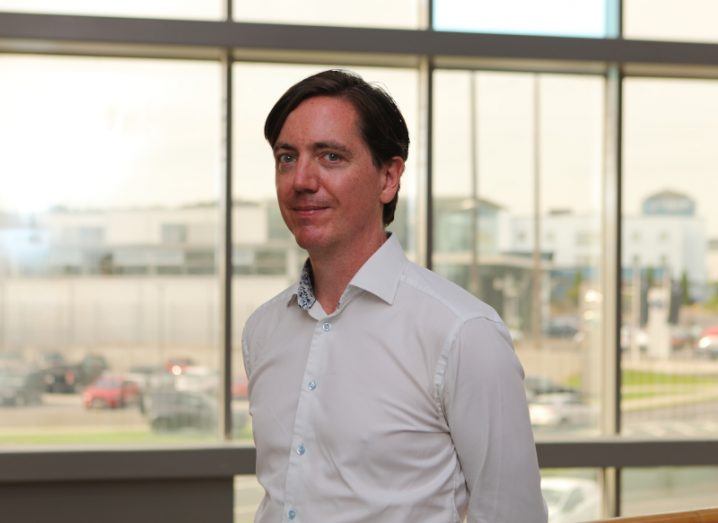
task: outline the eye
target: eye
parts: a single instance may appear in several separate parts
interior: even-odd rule
[[[277,156],[277,162],[280,163],[289,163],[293,161],[294,160],[294,156],[290,154],[286,153],[282,153]]]
[[[340,155],[334,152],[328,152],[324,154],[325,159],[326,159],[331,162],[337,162],[341,160],[342,158]]]

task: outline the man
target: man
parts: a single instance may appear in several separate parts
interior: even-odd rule
[[[495,311],[457,286],[406,259],[397,240],[383,229],[392,222],[409,143],[405,121],[389,94],[344,71],[325,71],[295,84],[278,101],[266,119],[265,135],[274,152],[277,198],[283,218],[300,246],[310,253],[299,282],[260,307],[248,320],[243,337],[243,353],[249,380],[250,407],[257,450],[257,477],[267,492],[256,514],[256,522],[359,523],[448,523],[461,521],[495,523],[530,523],[547,521],[523,385],[523,374],[508,333]]]

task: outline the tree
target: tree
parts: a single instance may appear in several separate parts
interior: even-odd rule
[[[573,282],[567,293],[567,296],[570,301],[571,305],[575,307],[580,307],[581,288],[583,281],[583,272],[578,268],[574,274]]]
[[[684,305],[692,305],[693,301],[690,295],[690,281],[689,283],[687,272],[683,271],[680,282],[681,304]]]

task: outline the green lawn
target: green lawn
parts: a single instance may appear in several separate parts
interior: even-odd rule
[[[622,373],[622,384],[627,386],[636,385],[658,384],[693,385],[718,385],[718,376],[704,375],[671,374],[646,371],[624,370]]]
[[[663,396],[680,393],[682,394],[694,392],[712,386],[718,386],[718,375],[699,375],[662,373],[646,371],[624,370],[622,374],[622,384],[623,390],[622,397],[623,401]],[[565,381],[565,385],[581,390],[581,374],[575,374]],[[639,390],[644,386],[645,390]]]
[[[111,429],[105,430],[78,431],[67,430],[55,431],[51,429],[12,433],[0,433],[0,446],[21,445],[112,445],[120,444],[141,445],[168,444],[166,445],[212,443],[218,441],[217,437],[212,434],[194,431],[180,431],[172,433],[155,433],[148,429],[123,430],[122,428]],[[251,424],[247,424],[238,433],[234,441],[252,444]]]

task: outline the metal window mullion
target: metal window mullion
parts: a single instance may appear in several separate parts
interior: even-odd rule
[[[604,389],[602,425],[603,433],[610,436],[620,435],[621,425],[621,370],[620,337],[621,309],[621,238],[622,120],[622,72],[619,64],[613,64],[609,68],[606,78],[605,89],[605,121],[604,166],[602,180],[602,222],[601,226],[602,250],[602,315],[604,326],[601,346]],[[604,471],[604,487],[606,492],[608,515],[617,516],[620,512],[620,467],[613,471]]]
[[[541,126],[542,121],[541,100],[541,78],[540,74],[533,74],[532,98],[532,104],[533,113],[532,118],[532,169],[533,193],[532,205],[533,223],[532,231],[533,237],[532,262],[531,307],[531,335],[535,350],[541,350],[542,346],[542,314],[543,263],[541,235],[542,223],[541,213],[542,193],[541,189],[542,159],[541,149],[542,145]]]
[[[361,53],[463,58],[481,57],[504,61],[554,61],[558,63],[587,62],[598,64],[621,62],[629,64],[706,67],[714,72],[718,64],[718,43],[654,41],[633,39],[542,36],[510,34],[466,33],[447,31],[250,23],[242,22],[131,18],[15,13],[0,12],[0,50],[12,52],[53,52],[67,44],[85,44],[103,54],[113,47],[134,46],[138,54],[142,49],[160,48],[177,55],[192,58],[198,50],[209,53],[228,48],[308,52]]]
[[[419,192],[419,198],[424,197],[423,212],[419,212],[421,222],[425,225],[422,246],[417,249],[417,261],[423,258],[425,267],[429,269],[433,268],[434,229],[433,198],[433,131],[434,124],[433,120],[434,108],[434,70],[433,57],[427,56],[421,58],[420,73],[420,97],[422,101],[420,105],[425,111],[423,118],[423,130],[422,134],[423,144],[422,150],[424,157],[423,161],[424,169],[423,183]]]
[[[226,49],[222,62],[223,87],[223,152],[224,160],[221,175],[220,234],[221,242],[220,285],[221,315],[221,351],[220,372],[221,376],[220,411],[220,434],[222,439],[227,440],[231,439],[232,433],[232,407],[231,403],[232,369],[232,341],[233,337],[232,320],[232,275],[233,271],[232,248],[232,145],[233,129],[232,125],[233,101],[232,95],[233,77],[232,65],[233,61],[231,49]]]
[[[602,213],[603,262],[602,266],[603,286],[603,308],[604,336],[602,341],[604,384],[604,413],[603,426],[604,434],[619,436],[621,429],[621,360],[620,343],[622,270],[621,265],[621,221],[622,127],[622,72],[620,63],[609,64],[606,76],[605,91],[605,130]],[[604,514],[613,518],[621,515],[621,466],[602,469],[601,476],[604,492]],[[623,40],[623,0],[606,0],[607,39]]]

